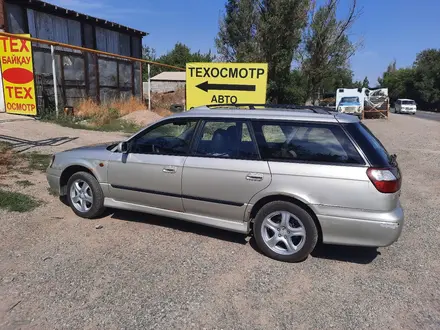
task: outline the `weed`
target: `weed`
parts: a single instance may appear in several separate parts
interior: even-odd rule
[[[38,207],[42,203],[40,201],[36,200],[30,196],[20,193],[7,191],[0,189],[0,209],[4,209],[13,212],[28,212],[33,210]]]
[[[145,104],[138,98],[133,97],[126,100],[113,100],[109,102],[105,103],[99,104],[90,99],[84,100],[78,104],[78,105],[75,109],[75,116],[86,118],[100,118],[105,121],[107,117],[114,119],[119,117],[124,116],[132,112],[139,110],[146,110]]]
[[[34,172],[30,170],[25,168],[20,168],[18,169],[17,169],[20,174],[27,175],[32,175],[33,173]]]
[[[59,196],[58,192],[54,190],[49,187],[47,189],[48,193],[52,196],[57,197]]]
[[[23,187],[27,187],[35,185],[35,184],[31,182],[28,180],[18,180],[20,181],[16,181],[16,185],[17,184]]]
[[[133,122],[120,119],[119,119],[112,121],[99,127],[95,127],[96,130],[105,131],[120,131],[128,133],[134,133],[140,130],[142,127]]]
[[[78,129],[83,129],[96,131],[117,132],[134,133],[138,131],[142,128],[141,126],[129,121],[121,119],[115,119],[108,121],[103,121],[102,119],[92,118],[86,120],[82,119],[80,120],[75,117],[68,117],[60,114],[59,118],[55,118],[45,119],[47,121],[52,122],[64,127],[68,127]]]
[[[52,156],[47,154],[42,154],[34,152],[30,153],[19,154],[21,155],[19,156],[25,158],[28,162],[28,169],[38,171],[45,172],[50,163]]]
[[[0,174],[5,174],[9,171],[8,170],[13,163],[13,156],[12,145],[9,143],[4,142],[0,141]]]

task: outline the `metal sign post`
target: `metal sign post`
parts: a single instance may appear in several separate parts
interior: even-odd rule
[[[52,65],[53,79],[54,93],[55,103],[56,117],[57,119],[59,115],[58,98],[57,82],[56,73],[56,68],[55,55],[54,46],[53,45],[49,46],[51,47]]]
[[[148,110],[151,111],[151,86],[150,69],[150,65],[149,63],[147,68],[148,74]]]

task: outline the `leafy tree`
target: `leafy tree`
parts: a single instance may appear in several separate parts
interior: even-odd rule
[[[302,69],[308,78],[308,96],[315,102],[323,88],[324,83],[329,75],[338,70],[348,70],[350,57],[354,54],[357,48],[348,38],[348,33],[360,14],[357,8],[357,1],[353,0],[347,18],[340,20],[337,17],[337,11],[340,0],[327,0],[315,13],[314,9],[311,13],[311,23],[304,35]]]
[[[338,88],[350,88],[354,87],[353,84],[353,73],[351,69],[345,68],[334,68],[336,69],[330,70],[328,74],[323,81],[322,86],[322,94],[327,93],[335,93]]]
[[[370,85],[368,77],[366,76],[363,81],[362,83],[362,87],[365,88],[369,88],[369,83]]]
[[[415,81],[414,86],[422,102],[427,105],[436,107],[440,106],[440,50],[432,49],[427,49],[418,54],[414,63],[415,75],[414,79]]]
[[[307,16],[310,0],[228,0],[225,7],[226,11],[220,22],[220,30],[216,39],[216,45],[222,59],[229,62],[242,61],[248,62],[253,61],[263,61],[268,63],[269,67],[268,75],[269,79],[268,95],[270,100],[274,102],[284,102],[289,98],[288,94],[293,91],[289,85],[291,78],[290,72],[294,56],[301,40],[301,34],[307,23]]]
[[[295,54],[300,44],[302,33],[307,23],[307,15],[310,4],[310,0],[262,0],[259,6],[260,14],[259,38],[260,46],[264,60],[269,64],[269,69],[268,73],[269,81],[268,98],[274,102],[285,103],[288,96],[290,74],[289,74]]]
[[[414,69],[410,68],[403,68],[393,71],[388,71],[384,73],[382,78],[379,80],[381,87],[388,88],[389,92],[389,96],[392,103],[401,98],[417,98],[415,89],[414,85],[415,73]]]
[[[259,12],[258,14],[257,0],[228,0],[225,6],[225,14],[220,22],[220,30],[215,40],[217,49],[222,61],[229,62],[249,62],[261,60],[257,38]]]
[[[171,51],[157,58],[155,50],[151,48],[147,47],[143,47],[143,58],[149,60],[155,61],[159,63],[170,65],[178,67],[185,68],[187,62],[212,62],[216,57],[209,52],[207,53],[202,53],[199,51],[195,52],[191,52],[190,48],[183,44],[178,42]],[[150,71],[151,76],[157,75],[159,73],[165,71],[175,71],[174,69],[165,67],[158,65],[151,65],[150,67],[151,73]],[[147,65],[143,65],[143,78],[145,82],[148,78]]]
[[[388,88],[391,101],[394,102],[400,98],[410,98],[415,100],[422,108],[429,109],[440,109],[440,50],[432,49],[427,49],[418,54],[412,67],[397,69],[395,61],[389,65],[387,69],[378,80],[381,86]]]

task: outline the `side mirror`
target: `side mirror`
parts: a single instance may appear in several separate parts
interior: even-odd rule
[[[119,143],[117,148],[118,152],[123,153],[128,153],[128,146],[127,142],[121,142]]]

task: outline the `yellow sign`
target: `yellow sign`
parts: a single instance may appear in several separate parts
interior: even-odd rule
[[[37,114],[34,79],[31,42],[15,38],[0,36],[0,61],[2,73],[4,95],[6,112],[14,114],[35,115]],[[28,37],[31,35],[21,35]]]
[[[186,108],[190,109],[197,106],[219,104],[264,104],[266,101],[267,77],[268,66],[267,63],[187,63],[186,68]]]

